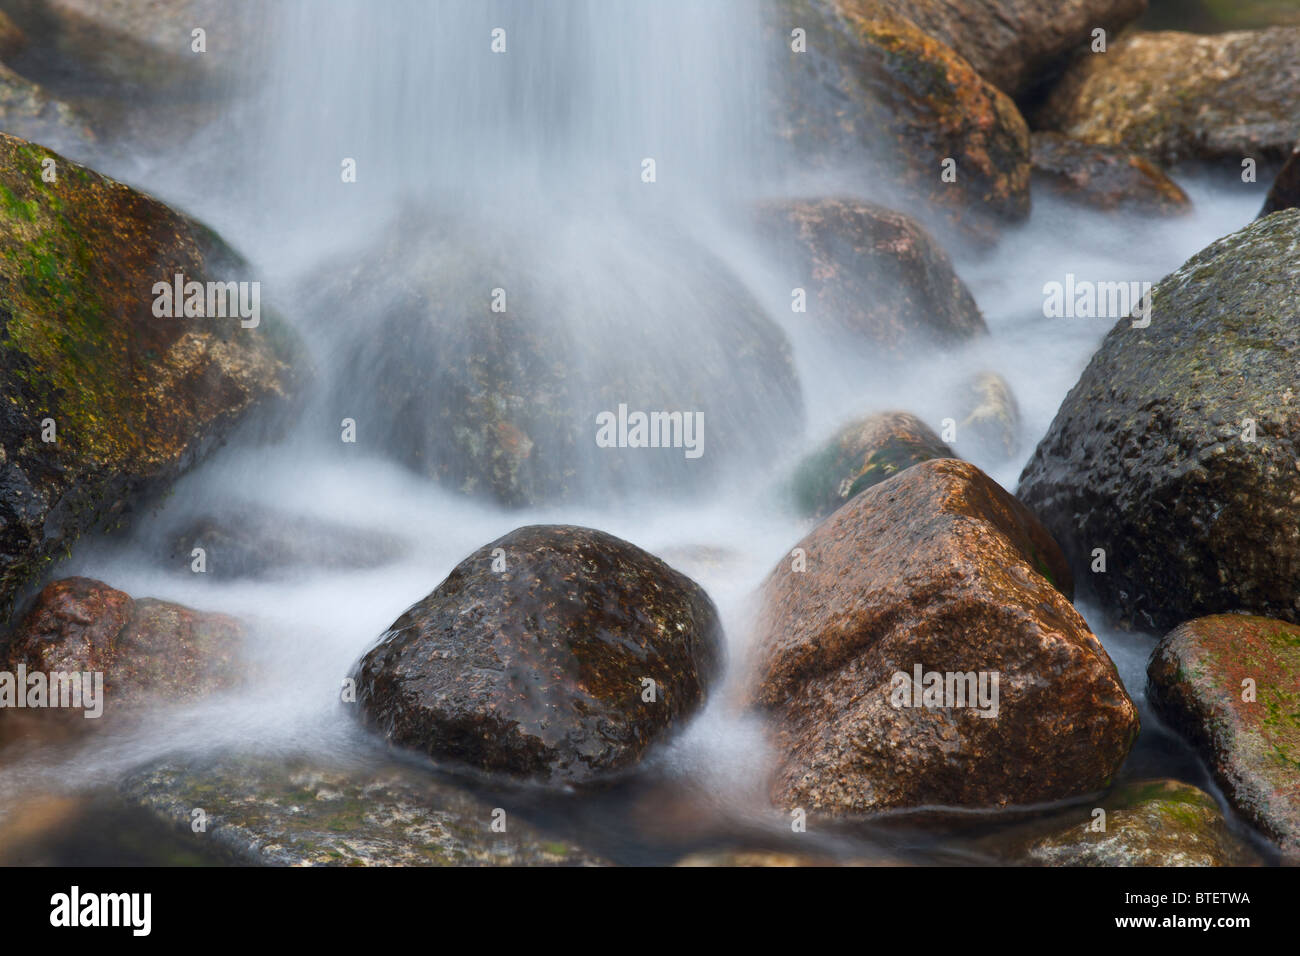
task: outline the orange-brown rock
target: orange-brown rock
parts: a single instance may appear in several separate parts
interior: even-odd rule
[[[759,620],[756,701],[770,716],[779,760],[772,791],[776,803],[834,815],[933,805],[995,807],[1056,799],[1106,786],[1127,755],[1139,729],[1138,714],[1105,650],[1061,591],[1070,591],[1070,575],[1059,549],[1030,512],[971,464],[943,459],[923,462],[857,496],[799,542],[804,570],[794,561],[783,562],[766,581]],[[987,695],[982,708],[951,697],[913,707],[898,697],[898,674],[910,679],[919,664],[923,672],[974,674],[990,692],[996,675],[997,696]]]
[[[1190,211],[1191,201],[1185,192],[1162,170],[1148,159],[1121,147],[1103,146],[1080,142],[1056,133],[1040,132],[1032,135],[1033,183],[1063,199],[1100,210],[1121,210],[1162,215],[1179,215]]]
[[[185,701],[230,685],[238,678],[238,657],[245,631],[236,619],[153,599],[136,599],[101,582],[81,577],[71,577],[48,584],[10,637],[2,656],[7,671],[14,674],[21,663],[29,674],[59,672],[102,672],[105,718],[131,709],[148,700]]]

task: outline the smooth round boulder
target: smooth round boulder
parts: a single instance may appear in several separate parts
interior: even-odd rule
[[[957,275],[948,254],[919,223],[909,216],[866,201],[843,198],[770,201],[757,210],[758,227],[791,286],[806,289],[806,312],[802,316],[830,341],[858,353],[885,359],[916,352],[938,345],[952,345],[988,334],[986,324],[968,288]]]
[[[1181,624],[1160,641],[1148,665],[1148,697],[1157,713],[1196,747],[1235,809],[1277,843],[1287,856],[1300,861],[1300,626],[1252,615],[1228,614],[1204,617]]]
[[[404,613],[361,660],[355,672],[362,720],[395,744],[421,751],[435,759],[506,776],[559,784],[580,783],[632,767],[652,743],[667,737],[701,706],[722,659],[722,633],[714,604],[699,586],[652,555],[612,535],[586,528],[556,525],[522,527],[483,547],[460,563],[431,594]]]
[[[559,215],[545,221],[460,217],[435,211],[396,221],[383,242],[326,269],[303,294],[328,324],[317,332],[329,359],[330,390],[322,396],[334,442],[342,419],[357,422],[357,446],[389,457],[457,494],[515,507],[643,495],[708,494],[774,457],[803,427],[802,397],[787,338],[724,263],[670,227],[620,227],[615,220],[581,222]]]
[[[1199,615],[1242,610],[1300,622],[1300,528],[1295,519],[1300,493],[1300,382],[1295,374],[1300,347],[1300,301],[1296,296],[1296,264],[1300,257],[1300,210],[1288,210],[1259,220],[1203,250],[1153,289],[1150,317],[1124,318],[1110,331],[1064,403],[1022,474],[1017,495],[1042,519],[1106,614],[1121,625],[1162,631]]]
[[[807,535],[766,580],[756,630],[754,701],[770,720],[777,759],[771,794],[778,805],[836,816],[867,814],[904,807],[1007,807],[1086,793],[1107,786],[1137,738],[1140,720],[1114,665],[1069,601],[1070,575],[1058,548],[1032,514],[973,465],[947,458],[920,463],[858,495]]]

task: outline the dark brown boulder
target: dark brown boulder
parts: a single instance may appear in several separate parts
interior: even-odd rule
[[[486,771],[561,783],[582,781],[631,766],[653,742],[666,737],[699,707],[721,662],[721,630],[714,606],[701,587],[639,548],[603,532],[571,526],[528,526],[488,544],[460,563],[437,589],[402,615],[357,665],[358,699],[364,722],[397,744]]]
[[[1200,751],[1229,801],[1239,812],[1280,845],[1286,854],[1300,858],[1300,626],[1256,616],[1229,614],[1201,618],[1182,624],[1161,639],[1148,666],[1148,695],[1156,711]]]
[[[904,807],[939,806],[996,807],[1056,799],[1105,787],[1124,760],[1138,733],[1138,714],[1105,650],[1059,588],[1069,592],[1070,578],[1060,551],[1033,515],[972,465],[952,460],[922,462],[857,496],[800,541],[795,559],[780,564],[764,585],[758,628],[757,703],[770,715],[779,758],[772,795],[779,805],[838,814],[858,814]],[[910,682],[918,666],[924,674],[971,675],[965,707],[954,679],[952,697],[914,699]]]
[[[1061,198],[1096,209],[1174,215],[1190,212],[1191,202],[1185,192],[1157,166],[1143,157],[1122,148],[1082,143],[1056,133],[1033,133],[1033,183]]]
[[[191,700],[237,681],[239,654],[246,634],[237,619],[152,599],[133,599],[125,593],[89,578],[73,577],[52,582],[44,588],[4,646],[5,669],[13,674],[21,664],[27,673],[103,673],[104,717],[126,712],[150,700],[173,702]]]
[[[865,201],[829,198],[770,202],[758,209],[758,225],[793,286],[806,289],[808,322],[834,340],[870,355],[891,356],[916,350],[932,343],[953,344],[988,333],[985,322],[969,290],[956,274],[949,256],[924,228],[911,217]]]

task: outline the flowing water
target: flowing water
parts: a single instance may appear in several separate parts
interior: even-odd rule
[[[771,76],[757,4],[746,2],[390,2],[288,0],[267,5],[265,29],[247,51],[232,105],[180,149],[142,144],[107,170],[209,222],[249,258],[268,298],[301,330],[326,380],[316,402],[360,388],[331,357],[337,331],[359,318],[304,310],[322,265],[381,238],[401,210],[437,209],[503,232],[524,228],[555,241],[545,255],[512,266],[622,301],[620,319],[691,333],[701,317],[680,315],[683,299],[654,293],[674,278],[643,240],[665,220],[725,262],[790,337],[803,392],[804,433],[761,467],[722,475],[703,496],[646,488],[612,497],[591,483],[582,500],[560,507],[511,511],[454,495],[359,445],[342,445],[336,421],[312,412],[279,445],[225,448],[185,479],[126,539],[85,541],[58,573],[97,577],[122,590],[240,616],[256,628],[245,686],[200,704],[160,711],[139,727],[41,751],[8,766],[0,784],[0,806],[26,793],[109,786],[126,772],[167,755],[239,748],[273,752],[370,753],[376,748],[339,703],[340,680],[389,624],[474,549],[520,525],[557,521],[601,528],[654,552],[699,581],[717,603],[726,628],[733,678],[749,644],[748,617],[761,579],[811,526],[789,513],[773,490],[794,460],[850,417],[897,407],[935,426],[954,413],[953,391],[972,371],[997,370],[1011,383],[1023,416],[1020,452],[1010,463],[975,460],[1008,489],[1111,322],[1043,318],[1043,285],[1067,275],[1103,280],[1157,281],[1199,249],[1253,219],[1262,197],[1221,183],[1184,177],[1196,211],[1184,220],[1160,221],[1062,207],[1036,195],[1033,217],[986,256],[959,258],[957,264],[992,332],[971,345],[890,363],[820,347],[789,314],[791,280],[756,245],[742,210],[756,198],[841,191],[833,173],[810,181],[762,122]],[[655,862],[732,838],[782,847],[790,826],[764,797],[768,755],[760,722],[737,708],[731,679],[678,739],[653,753],[642,775],[602,797],[523,798],[534,816],[623,862]],[[264,506],[393,535],[408,545],[400,560],[371,570],[315,570],[268,579],[224,581],[196,573],[167,551],[165,529],[221,502]],[[1098,613],[1083,606],[1143,710],[1144,733],[1126,774],[1179,776],[1209,788],[1199,763],[1161,730],[1144,705],[1144,668],[1152,637],[1107,633]],[[971,843],[901,826],[816,839],[826,854],[982,860]],[[507,53],[491,53],[491,30],[505,27]],[[356,159],[357,182],[344,184],[339,171],[345,158]],[[656,159],[657,182],[640,181],[644,157]],[[395,277],[379,272],[369,278],[379,289]],[[887,193],[890,172],[873,172]]]

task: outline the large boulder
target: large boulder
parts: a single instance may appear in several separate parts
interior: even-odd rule
[[[962,342],[987,333],[985,322],[969,290],[956,274],[949,256],[913,218],[866,201],[833,198],[768,202],[758,210],[758,225],[793,287],[805,289],[808,322],[843,347],[886,359],[932,346]]]
[[[151,599],[136,599],[101,582],[75,576],[48,584],[0,650],[7,672],[14,675],[21,665],[28,675],[60,673],[103,674],[102,716],[127,713],[148,701],[182,702],[234,684],[239,678],[240,655],[246,634],[240,622],[225,615],[197,611],[177,604]]]
[[[1123,319],[1109,332],[1024,469],[1018,494],[1057,538],[1078,575],[1092,568],[1098,548],[1104,551],[1105,571],[1086,576],[1107,612],[1121,623],[1163,630],[1195,616],[1224,611],[1243,610],[1300,621],[1300,532],[1295,519],[1300,490],[1300,395],[1296,395],[1296,358],[1300,353],[1300,304],[1295,297],[1295,264],[1300,253],[1300,210],[1288,210],[1260,220],[1205,249],[1155,287],[1150,319]]]
[[[546,224],[473,222],[435,214],[403,218],[379,249],[332,265],[311,287],[312,310],[334,321],[319,334],[334,357],[332,391],[322,400],[334,413],[331,429],[346,417],[357,421],[357,445],[379,450],[457,492],[513,507],[632,494],[706,492],[774,457],[802,427],[802,398],[785,335],[722,263],[684,237],[649,226],[612,236],[613,223],[572,223],[559,216]],[[637,432],[637,415],[651,422]]]
[[[1034,837],[1018,847],[1018,857],[1032,864],[1055,866],[1207,867],[1248,865],[1259,862],[1258,854],[1240,837],[1233,832],[1214,798],[1200,789],[1179,781],[1166,779],[1135,782],[1119,786],[1094,808],[1073,811],[1071,823]],[[1103,809],[1105,818],[1095,815],[1093,809]]]
[[[1102,28],[1112,35],[1145,12],[1148,0],[913,0],[899,5],[910,20],[965,58],[985,79],[1010,95],[1019,96],[1052,79],[1073,52],[1089,46],[1095,29]]]
[[[214,760],[171,760],[132,772],[120,785],[125,797],[152,813],[186,841],[229,863],[286,866],[554,866],[599,865],[602,860],[535,828],[505,808],[498,808],[400,763],[366,764],[303,754],[273,757],[255,754],[225,754]],[[205,829],[197,834],[193,828],[195,808],[204,811]]]
[[[425,752],[436,759],[506,775],[559,783],[579,782],[630,767],[652,743],[675,731],[700,706],[721,662],[721,629],[714,606],[701,587],[641,549],[603,532],[570,526],[529,526],[514,531],[471,554],[428,596],[404,613],[361,660],[355,673],[362,720],[394,743]]]
[[[907,412],[886,412],[865,417],[847,424],[800,463],[792,479],[791,490],[797,508],[804,516],[824,518],[859,493],[922,461],[956,457],[948,446],[921,420]]]
[[[1176,215],[1191,211],[1190,198],[1167,174],[1146,158],[1119,147],[1102,146],[1076,141],[1056,133],[1039,132],[1032,135],[1033,181],[1035,186],[1066,200],[1091,208],[1163,215]]]
[[[260,405],[289,395],[295,382],[289,363],[296,347],[286,329],[265,308],[255,328],[241,318],[159,317],[154,286],[182,274],[187,282],[254,282],[247,264],[207,230],[147,196],[31,144],[0,133],[0,363],[0,605],[10,605],[18,588],[36,577],[83,532],[99,524],[120,521],[135,502],[169,484]],[[52,169],[58,178],[52,183],[43,174]]]
[[[770,717],[779,759],[772,794],[778,805],[832,814],[858,814],[904,807],[996,807],[1050,800],[1107,786],[1137,737],[1139,716],[1106,652],[1067,599],[1070,577],[1060,551],[1032,514],[973,465],[943,458],[920,463],[861,493],[811,532],[765,582],[757,628],[757,702]],[[935,699],[936,679],[952,694]]]
[[[917,218],[944,223],[979,245],[993,240],[1003,226],[1025,220],[1030,210],[1029,130],[1011,98],[981,78],[964,58],[923,31],[882,0],[784,0],[774,11],[771,28],[783,38],[785,54],[777,74],[785,85],[775,93],[777,134],[790,142],[803,163],[862,177],[860,185],[869,187],[885,174],[892,189],[915,205]],[[792,51],[790,33],[795,28],[806,30],[807,52]],[[955,161],[956,181],[943,181],[945,159]]]
[[[1148,666],[1148,696],[1156,710],[1169,724],[1184,735],[1205,758],[1217,782],[1237,811],[1280,845],[1285,853],[1300,860],[1300,627],[1267,618],[1233,614],[1204,617],[1180,625],[1160,640]]]
[[[1279,173],[1271,187],[1260,215],[1264,216],[1281,210],[1300,207],[1300,149],[1296,149],[1290,156]]]
[[[1204,160],[1240,170],[1243,159],[1279,163],[1290,153],[1300,131],[1300,71],[1295,70],[1296,52],[1300,47],[1300,27],[1278,27],[1266,30],[1233,32],[1209,36],[1175,32],[1133,33],[1112,42],[1105,53],[1088,54],[1072,66],[1035,116],[1036,127],[1061,132],[1076,140],[1138,152],[1165,164],[1188,160]]]

